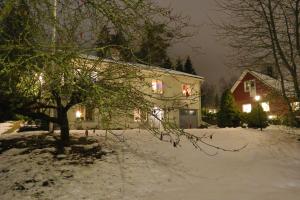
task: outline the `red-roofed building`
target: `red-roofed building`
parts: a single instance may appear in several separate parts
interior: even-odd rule
[[[281,86],[280,81],[267,75],[253,71],[245,70],[236,82],[231,89],[231,91],[239,108],[241,112],[250,113],[255,104],[260,103],[263,108],[268,114],[269,118],[272,118],[282,116],[288,113],[288,107],[285,102],[283,98],[280,94],[281,94]],[[287,82],[286,87],[290,86]]]

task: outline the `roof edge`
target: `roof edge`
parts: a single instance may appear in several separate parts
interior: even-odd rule
[[[175,70],[162,68],[157,66],[141,64],[139,63],[133,63],[121,61],[111,60],[113,59],[105,59],[107,58],[101,60],[104,62],[113,63],[117,64],[130,65],[137,67],[140,67],[146,69],[153,69],[159,71],[168,73],[178,75],[186,76],[196,78],[202,80],[204,80],[204,77],[197,75],[189,74],[185,72],[177,71]],[[99,58],[98,56],[90,55],[81,54],[80,57],[85,58],[83,59],[98,60]]]

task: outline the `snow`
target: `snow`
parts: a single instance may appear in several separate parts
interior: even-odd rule
[[[83,199],[163,200],[169,199],[176,200],[196,200],[200,199],[211,200],[219,199],[226,200],[251,200],[255,199],[274,200],[294,200],[299,198],[300,192],[300,153],[299,130],[273,126],[261,132],[258,130],[238,128],[234,129],[228,128],[223,129],[187,130],[196,135],[209,134],[214,134],[212,140],[208,139],[207,142],[227,148],[237,148],[248,144],[246,148],[236,153],[218,151],[217,156],[208,156],[195,148],[184,139],[180,147],[174,148],[171,144],[159,141],[151,135],[142,130],[115,131],[115,133],[123,135],[126,139],[124,143],[120,143],[115,137],[111,136],[105,141],[105,148],[113,149],[116,153],[111,153],[95,161],[94,164],[86,165],[71,164],[63,155],[61,159],[53,159],[53,148],[37,149],[27,154],[25,149],[11,149],[0,154],[0,199],[57,199],[62,200]],[[1,136],[0,141],[13,138],[34,136],[40,133],[17,133]],[[104,142],[104,131],[96,131],[97,136],[93,134],[88,137]],[[85,131],[71,131],[74,136],[83,136]],[[213,153],[217,150],[204,146],[205,151]]]
[[[2,134],[11,128],[13,124],[13,122],[3,122],[5,123],[0,123],[0,137],[1,135]]]

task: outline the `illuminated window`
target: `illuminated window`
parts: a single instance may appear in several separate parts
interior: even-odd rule
[[[250,104],[244,104],[243,107],[243,112],[248,113],[250,113],[252,109],[252,105]]]
[[[268,119],[272,120],[277,118],[277,116],[275,115],[270,115],[269,114]]]
[[[295,102],[291,103],[291,104],[293,111],[297,111],[300,110],[300,102]]]
[[[163,85],[161,80],[152,80],[152,91],[153,93],[162,94],[163,92]]]
[[[261,105],[263,109],[265,112],[269,112],[270,110],[269,102],[262,102]]]
[[[82,114],[82,112],[78,110],[77,110],[75,114],[76,118],[81,118]]]
[[[134,121],[137,122],[141,122],[141,110],[139,109],[135,109],[133,114],[134,118]]]
[[[217,109],[208,109],[208,113],[216,114],[217,113]]]
[[[187,97],[191,96],[191,86],[187,84],[183,84],[182,87],[182,91],[183,95]]]
[[[250,93],[251,98],[252,97],[255,97],[256,95],[256,85],[255,80],[247,80],[249,81],[245,81],[244,84],[244,92],[246,92]]]
[[[82,120],[84,120],[84,106],[78,105],[79,106],[75,106],[77,107],[75,113],[76,120],[77,119]]]

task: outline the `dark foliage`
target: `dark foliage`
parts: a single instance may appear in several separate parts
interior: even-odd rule
[[[191,74],[196,75],[196,73],[193,67],[192,62],[190,56],[188,56],[185,63],[184,68],[184,72]]]
[[[175,70],[179,71],[184,72],[184,68],[181,58],[178,58],[176,61],[176,63]]]
[[[220,127],[238,127],[240,124],[241,119],[240,118],[240,112],[239,112],[237,107],[236,106],[235,101],[230,91],[231,90],[226,90],[222,95],[221,99],[220,110],[217,115],[217,125]]]
[[[260,128],[262,129],[267,127],[268,125],[268,120],[267,115],[265,111],[263,111],[263,109],[260,104],[258,104],[252,109],[251,114],[250,112],[247,118],[248,126],[248,127],[253,128]]]
[[[169,58],[167,54],[167,50],[170,46],[170,42],[173,38],[173,34],[168,32],[167,28],[165,24],[148,24],[146,27],[144,37],[140,45],[140,50],[136,53],[136,57],[143,62],[148,63],[146,64],[157,65],[166,68],[171,68],[170,62]]]

